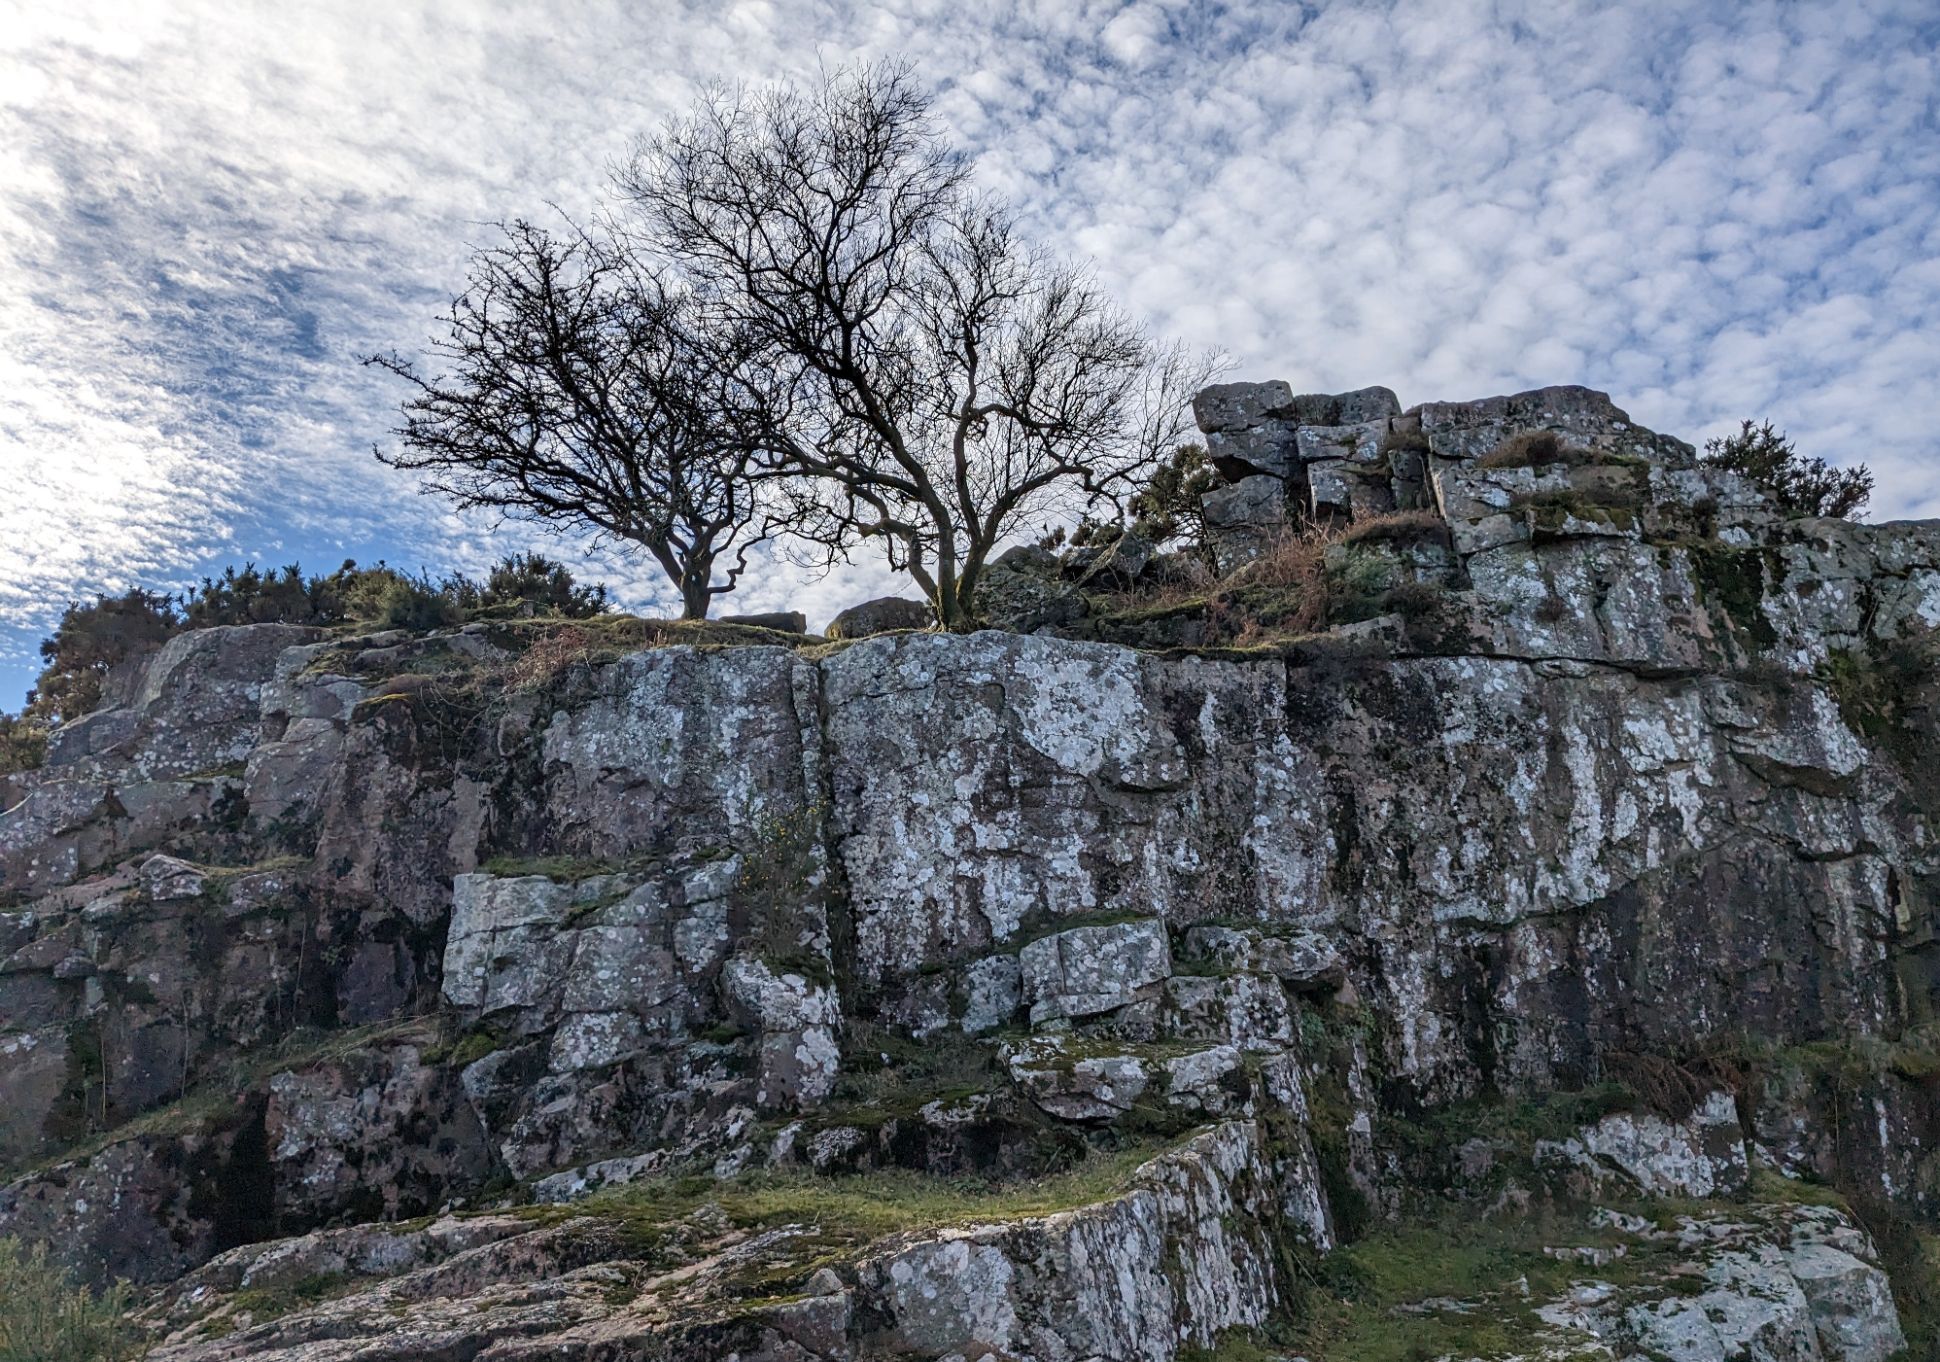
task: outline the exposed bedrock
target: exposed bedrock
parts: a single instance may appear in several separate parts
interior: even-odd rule
[[[1490,1186],[1513,1141],[1422,1136],[1455,1113],[1597,1091],[1604,1100],[1520,1152],[1536,1181],[1620,1177],[1638,1197],[1743,1198],[1756,1173],[1812,1177],[1930,1222],[1940,1211],[1940,1110],[1930,1090],[1936,956],[1932,674],[1912,658],[1940,616],[1940,525],[1786,521],[1755,491],[1579,388],[1402,411],[1384,389],[1321,399],[1239,384],[1201,399],[1219,466],[1287,525],[1428,509],[1447,543],[1415,564],[1442,595],[1432,626],[1390,615],[1265,652],[1147,652],[1050,633],[892,634],[836,645],[584,649],[543,670],[524,664],[539,626],[345,637],[267,625],[185,634],[110,687],[111,706],[67,727],[0,817],[0,1150],[18,1176],[0,1192],[0,1230],[45,1238],[86,1274],[158,1284],[268,1241],[521,1199],[554,1205],[680,1173],[840,1178],[898,1169],[1008,1179],[1125,1146],[1195,1140],[1191,1175],[1085,1202],[1082,1222],[989,1220],[843,1260],[843,1305],[800,1306],[758,1357],[838,1357],[813,1331],[939,1357],[977,1342],[999,1357],[1170,1356],[1284,1308],[1291,1252],[1325,1254],[1431,1187]],[[1874,1291],[1870,1251],[1834,1264],[1787,1219],[1746,1260],[1782,1266],[1807,1326]],[[1088,1235],[1109,1235],[1174,1314],[1119,1320],[1069,1264]],[[430,1229],[395,1250],[399,1284],[530,1238],[525,1222],[488,1242]],[[1553,1327],[1663,1350],[1666,1333],[1585,1301]],[[1529,429],[1570,441],[1572,462],[1481,460]],[[631,1253],[584,1248],[569,1276]],[[948,1293],[994,1273],[972,1303]]]

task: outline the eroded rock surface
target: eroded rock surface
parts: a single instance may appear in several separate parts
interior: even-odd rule
[[[1833,1182],[1918,1224],[1940,1218],[1940,1114],[1929,1090],[1937,955],[1932,627],[1940,623],[1940,526],[1784,520],[1761,493],[1581,388],[1403,409],[1386,390],[1308,398],[1280,385],[1226,385],[1200,401],[1224,489],[1206,507],[1230,566],[1290,526],[1388,527],[1326,551],[1400,609],[1269,652],[1203,656],[1065,639],[1083,576],[1025,551],[995,565],[1020,632],[897,633],[826,647],[588,649],[538,668],[529,630],[343,636],[265,625],[187,634],[111,685],[111,705],[67,727],[0,819],[0,1158],[0,1230],[43,1239],[92,1280],[201,1281],[210,1305],[167,1316],[179,1356],[728,1356],[832,1360],[878,1344],[925,1356],[1170,1358],[1289,1308],[1292,1271],[1434,1194],[1513,1208],[1530,1197],[1741,1200],[1766,1176]],[[679,1231],[708,1251],[657,1266],[604,1210],[482,1230],[369,1229],[367,1222],[585,1204],[693,1179],[969,1177],[1015,1185],[1141,1140],[1176,1150],[1134,1189],[1049,1213],[929,1224],[796,1258],[811,1230],[768,1220]],[[1733,1356],[1873,1357],[1897,1329],[1872,1248],[1759,1221],[1757,1243],[1704,1279],[1743,1329],[1706,1334],[1678,1302],[1577,1300],[1572,1347]],[[213,1310],[235,1323],[250,1253],[276,1239],[350,1295],[197,1341]],[[1535,1141],[1449,1121],[1562,1096],[1582,1106]],[[1086,553],[1082,571],[1135,579],[1156,569],[1137,543]]]

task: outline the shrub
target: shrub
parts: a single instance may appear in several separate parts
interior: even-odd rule
[[[190,591],[183,601],[184,624],[190,628],[259,623],[322,623],[315,592],[318,579],[305,580],[298,565],[292,563],[280,569],[259,570],[252,561],[241,568],[227,567],[220,578],[204,578],[200,586]]]
[[[30,715],[19,716],[0,713],[0,776],[39,768],[45,760],[47,741],[47,725]]]
[[[98,1296],[73,1281],[49,1259],[44,1244],[27,1249],[16,1239],[0,1236],[0,1358],[8,1362],[119,1362],[145,1354],[140,1332],[127,1318],[128,1293],[121,1284]]]
[[[1875,478],[1864,464],[1848,469],[1835,469],[1820,459],[1801,456],[1789,439],[1768,421],[1756,425],[1747,418],[1736,435],[1711,439],[1705,446],[1704,463],[1741,474],[1771,494],[1784,514],[1791,518],[1851,518],[1869,501]]]
[[[1266,588],[1286,596],[1286,605],[1270,622],[1276,631],[1295,635],[1315,632],[1324,626],[1329,615],[1330,585],[1326,565],[1326,550],[1337,537],[1324,531],[1298,535],[1287,535],[1276,542],[1258,559],[1235,572],[1228,581],[1244,589]],[[1261,640],[1267,622],[1256,616],[1242,622],[1234,641],[1247,645]]]
[[[1158,546],[1182,538],[1193,553],[1211,562],[1210,549],[1206,542],[1201,497],[1222,481],[1201,444],[1178,445],[1169,460],[1156,468],[1146,486],[1129,504],[1135,531]]]
[[[441,590],[426,578],[415,579],[398,574],[378,587],[370,601],[369,614],[363,617],[382,627],[420,632],[456,626],[465,620],[465,612],[452,596]]]
[[[604,585],[579,586],[570,570],[560,563],[534,552],[503,557],[489,572],[483,583],[457,574],[445,578],[438,588],[468,614],[482,614],[588,618],[606,609],[607,593]]]
[[[524,650],[513,663],[507,675],[507,688],[516,691],[530,690],[547,685],[572,666],[590,657],[595,650],[596,640],[587,628],[576,625],[566,625],[545,633]]]
[[[115,597],[100,593],[92,604],[72,603],[64,611],[53,634],[39,646],[45,664],[24,713],[47,725],[68,721],[92,710],[99,702],[108,673],[124,661],[156,649],[183,626],[170,596],[135,588]]]
[[[579,586],[570,570],[562,564],[536,553],[507,556],[491,569],[482,591],[476,591],[476,604],[466,599],[466,592],[475,586],[463,579],[457,598],[468,609],[487,609],[510,604],[528,609],[530,613],[562,616],[568,618],[587,618],[602,612],[608,603],[605,585]]]

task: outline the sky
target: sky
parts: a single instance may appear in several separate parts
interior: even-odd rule
[[[243,560],[329,570],[345,559],[474,572],[510,550],[541,547],[643,611],[669,607],[650,564],[525,527],[458,515],[372,456],[397,420],[398,384],[359,357],[420,347],[495,219],[597,209],[615,161],[712,81],[789,81],[857,58],[906,57],[935,95],[941,120],[1040,243],[1093,261],[1102,280],[1159,335],[1226,352],[1234,379],[1286,379],[1300,392],[1386,384],[1408,405],[1577,382],[1606,390],[1638,421],[1696,443],[1750,415],[1774,420],[1807,452],[1878,475],[1871,518],[1940,517],[1940,5],[1929,0],[1751,3],[1394,0],[1390,3],[1152,0],[608,3],[176,0],[0,0],[0,709],[32,682],[35,645],[67,601],[138,584],[171,590]],[[778,565],[732,597],[729,611],[801,607],[816,627],[843,606],[901,585],[869,559],[817,581]]]

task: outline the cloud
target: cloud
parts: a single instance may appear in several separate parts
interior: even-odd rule
[[[0,34],[0,478],[0,623],[16,661],[62,600],[100,587],[175,582],[237,557],[358,556],[470,569],[537,536],[458,519],[373,460],[398,394],[359,354],[417,343],[491,218],[595,203],[607,164],[710,79],[782,79],[857,56],[906,54],[937,92],[939,111],[1041,240],[1095,258],[1104,280],[1163,331],[1229,351],[1239,376],[1283,377],[1305,390],[1388,383],[1409,403],[1576,380],[1607,389],[1640,420],[1693,440],[1768,415],[1813,452],[1876,469],[1876,515],[1940,515],[1931,451],[1940,420],[1940,60],[1930,5],[1888,0],[1826,6],[1435,0],[1305,5],[1090,0],[1046,6],[818,3],[285,5],[185,0],[168,6],[80,3],[31,15]],[[814,617],[893,582],[873,566],[810,585],[777,571],[745,595],[748,609],[806,600]],[[660,590],[651,573],[608,551],[592,561],[641,603]]]

